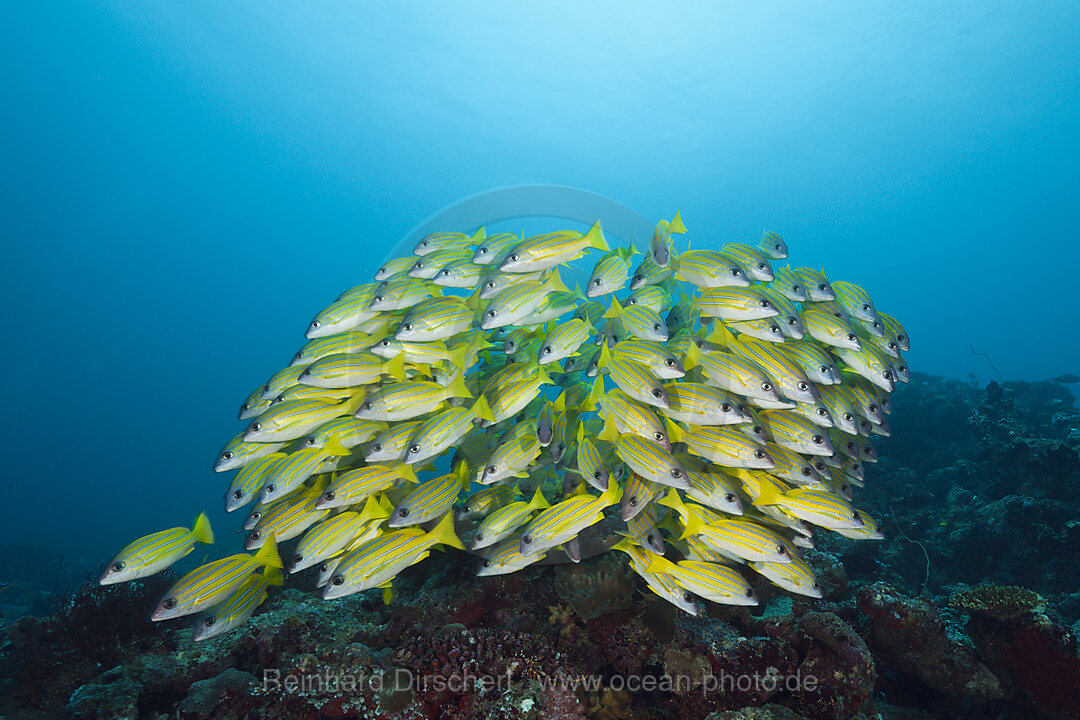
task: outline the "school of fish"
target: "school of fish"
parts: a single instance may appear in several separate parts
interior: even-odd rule
[[[247,397],[238,416],[248,424],[219,454],[214,469],[234,472],[224,500],[229,513],[247,508],[245,551],[202,565],[174,583],[152,614],[154,621],[193,615],[196,640],[218,635],[242,624],[288,574],[311,571],[327,600],[378,587],[390,603],[395,575],[447,546],[477,554],[480,577],[513,572],[545,559],[581,560],[580,535],[603,521],[618,528],[615,544],[650,590],[688,613],[698,614],[701,601],[750,606],[759,602],[747,576],[805,596],[822,597],[814,571],[801,555],[821,529],[856,539],[881,539],[877,521],[852,503],[867,463],[877,461],[871,437],[889,434],[890,391],[907,380],[908,335],[899,321],[877,309],[865,289],[806,267],[776,266],[789,252],[779,235],[767,231],[759,243],[677,251],[673,238],[686,232],[679,214],[657,225],[648,248],[609,247],[598,220],[587,232],[561,231],[535,235],[442,232],[422,238],[411,255],[385,263],[370,282],[348,290],[316,316],[292,361]],[[214,537],[207,517],[201,514],[193,525],[156,532],[127,545],[107,566],[101,584],[122,582],[159,572]],[[569,288],[562,275],[592,267],[584,288]],[[282,560],[278,547],[297,538]]]

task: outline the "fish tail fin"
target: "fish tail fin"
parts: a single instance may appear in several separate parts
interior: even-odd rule
[[[758,497],[751,503],[756,506],[761,505],[778,505],[782,500],[782,494],[779,488],[771,483],[761,483],[760,490]]]
[[[193,526],[192,533],[194,541],[206,544],[212,544],[214,541],[214,535],[207,515],[203,511],[196,519]]]
[[[598,437],[598,439],[606,442],[613,443],[618,439],[619,434],[612,419],[611,414],[607,413],[604,418],[604,423],[603,428]]]
[[[558,398],[554,401],[553,406],[553,411],[556,413],[560,413],[565,414],[566,408],[565,392],[564,391],[559,394]]]
[[[586,400],[586,405],[581,409],[588,412],[595,411],[599,403],[604,398],[604,384],[603,377],[599,375],[594,380],[592,388]]]
[[[486,231],[484,226],[480,226],[473,235],[472,235],[467,239],[465,244],[475,244],[483,241],[486,237]]]
[[[466,549],[456,534],[454,528],[454,512],[448,511],[435,527],[429,532],[429,537],[437,543],[454,547],[462,550]]]
[[[602,342],[601,345],[600,355],[598,361],[598,368],[603,369],[609,365],[611,361],[611,354],[606,342]]]
[[[376,520],[380,520],[388,518],[392,513],[392,507],[388,508],[384,506],[377,500],[375,495],[369,495],[361,512],[362,517],[368,522]]]
[[[599,218],[584,236],[587,241],[587,246],[606,252],[610,251],[610,248],[604,237]]]
[[[281,569],[270,567],[263,568],[263,575],[267,584],[269,585],[280,586],[283,584],[283,573]]]
[[[454,378],[446,388],[447,397],[464,398],[472,398],[473,396],[471,392],[465,384],[463,374],[459,372],[454,374]]]
[[[563,281],[557,270],[555,270],[544,284],[548,292],[560,291],[563,292],[569,292],[568,288]]]
[[[681,516],[685,516],[689,512],[677,489],[673,488],[662,497],[656,500],[657,503],[676,510]]]
[[[528,507],[533,510],[541,510],[550,507],[550,503],[545,498],[542,491],[542,483],[537,486],[537,487],[531,499],[528,504]]]
[[[648,555],[650,562],[644,571],[654,574],[660,573],[663,574],[669,574],[677,570],[676,564],[667,559],[662,556],[649,553]]]
[[[480,392],[479,396],[471,409],[476,416],[486,421],[493,423],[495,422],[495,418],[486,397]]]
[[[343,457],[350,455],[351,451],[344,447],[339,437],[331,436],[327,441],[322,450],[323,453],[330,456]]]
[[[603,319],[616,319],[620,317],[623,311],[622,307],[616,298],[612,297],[610,305],[608,309],[602,316]]]
[[[386,362],[383,367],[385,372],[397,380],[402,381],[406,379],[405,374],[404,361],[405,353],[401,352]]]
[[[622,551],[631,554],[635,546],[630,536],[622,533],[617,533],[621,536],[619,541],[614,544],[611,549]]]
[[[686,229],[681,219],[680,211],[677,210],[673,219],[669,224],[669,233],[676,234],[681,234],[686,233]]]
[[[458,347],[448,351],[448,358],[451,363],[463,372],[467,369],[465,364],[469,353],[469,348],[465,347]]]
[[[717,321],[713,321],[713,326],[707,338],[707,341],[723,348],[732,348],[737,341],[734,335],[723,322]]]
[[[283,564],[277,549],[277,543],[275,535],[271,534],[257,552],[252,560],[256,566],[283,569]]]
[[[665,416],[663,420],[668,436],[669,441],[672,443],[683,442],[684,436],[684,430],[675,422]]]
[[[684,356],[683,365],[685,370],[690,370],[696,367],[701,363],[702,357],[702,353],[695,340],[691,338],[688,349]]]
[[[608,488],[601,494],[600,499],[604,502],[605,506],[617,505],[621,501],[622,493],[622,485],[612,479],[609,481]]]
[[[397,592],[389,581],[381,586],[382,592],[382,599],[385,606],[389,606],[397,596]]]
[[[400,478],[414,483],[418,482],[417,476],[414,467],[411,465],[402,463],[395,468],[397,474]]]

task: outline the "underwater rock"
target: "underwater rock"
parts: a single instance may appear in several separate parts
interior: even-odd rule
[[[239,717],[252,703],[252,691],[260,683],[253,674],[231,668],[213,678],[193,683],[186,696],[180,703],[177,709],[178,720],[203,720],[224,716],[224,705],[228,706],[229,713]]]
[[[138,718],[137,702],[142,692],[142,685],[139,678],[121,668],[114,668],[101,675],[97,680],[81,686],[73,693],[64,710],[72,720],[90,720],[100,718]]]
[[[1034,707],[1055,718],[1080,718],[1080,656],[1076,634],[1067,627],[1054,621],[1041,612],[1030,611],[1003,617],[992,611],[973,612],[966,627],[978,650],[990,667]]]
[[[736,710],[716,712],[706,716],[705,720],[806,720],[805,717],[781,705],[768,704],[758,707],[753,707]]]
[[[867,620],[867,642],[885,662],[917,678],[927,686],[948,694],[966,696],[979,699],[994,699],[1006,697],[1008,693],[994,673],[980,661],[973,650],[960,634],[948,630],[936,607],[923,600],[907,597],[884,583],[875,583],[861,589],[858,594],[858,608]]]
[[[833,613],[821,612],[808,612],[800,618],[799,631],[806,639],[796,643],[796,647],[804,656],[796,672],[803,679],[815,678],[813,686],[808,682],[797,692],[789,693],[793,707],[811,718],[846,718],[856,713],[872,694],[876,677],[875,663],[866,644],[853,628]]]
[[[625,561],[620,556],[608,554],[593,560],[556,568],[555,589],[559,596],[570,605],[579,616],[585,619],[593,619],[614,611],[632,606],[636,585],[636,576]]]

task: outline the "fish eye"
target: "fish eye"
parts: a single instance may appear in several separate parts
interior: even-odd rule
[[[888,380],[892,380],[893,379],[893,375],[891,371],[884,371],[883,374],[884,379]]]
[[[424,240],[420,243],[421,248],[422,247],[428,247],[429,244],[428,241]]]
[[[850,333],[847,335],[847,339],[851,342],[855,342],[857,339],[856,335]]]
[[[520,257],[516,254],[511,254],[508,259],[512,262],[516,262],[519,258]]]
[[[638,503],[638,500],[636,496],[632,496],[629,500],[629,505],[632,507],[636,507]]]
[[[812,587],[816,589],[820,588],[820,584],[818,581],[814,581]]]
[[[652,396],[659,399],[659,398],[663,397],[663,392],[661,389],[657,388],[653,388],[651,392]]]
[[[176,606],[177,602],[174,598],[167,598],[162,604],[163,608],[167,609],[171,609]]]
[[[262,427],[261,423],[253,423],[252,425],[252,429],[256,431],[260,431]]]
[[[485,247],[482,247],[478,249],[478,253],[483,254],[485,254],[489,252],[489,248]]]
[[[522,542],[525,544],[531,544],[533,539],[531,535],[523,535],[522,538]]]
[[[545,346],[543,350],[544,354],[551,354],[552,352],[552,347],[550,346]]]
[[[409,508],[405,507],[398,509],[398,512],[399,516],[404,518],[409,516],[410,512]]]
[[[449,276],[450,272],[449,268],[445,268],[441,270],[439,274],[445,276]]]
[[[862,307],[863,310],[867,312],[871,311],[871,306],[865,303]],[[876,323],[875,321],[874,325],[878,325],[877,321]]]
[[[673,478],[682,478],[683,474],[682,470],[678,468],[675,468],[670,471],[670,473]]]
[[[669,358],[664,361],[665,366],[669,367],[673,367],[675,364],[675,360],[671,358]]]
[[[496,285],[494,281],[488,281],[485,285],[486,288],[494,288]]]
[[[603,475],[601,471],[598,470],[594,472],[593,477],[598,480],[600,480],[601,479]]]
[[[384,347],[389,347],[390,343],[389,339],[384,339],[384,340],[380,342],[380,345]]]
[[[762,384],[761,382],[761,388],[762,390],[767,392],[772,391],[773,387],[771,383],[767,382],[763,382]]]
[[[740,275],[741,274],[739,269],[734,267],[729,269],[729,274],[734,277],[736,277]]]
[[[231,451],[226,451],[221,454],[222,459],[228,460],[232,458],[235,454]]]
[[[602,285],[602,279],[600,278],[596,278],[593,282],[594,285],[598,287]]]
[[[407,323],[403,325],[403,329],[407,331],[411,331],[414,327],[412,323]]]
[[[900,365],[899,367],[898,365],[898,370],[902,372],[906,372],[907,370],[907,366],[905,365]]]
[[[363,405],[363,409],[369,410],[373,408],[373,403],[370,401],[366,401]],[[377,444],[376,449],[380,449],[382,445],[378,445]]]
[[[817,408],[817,414],[822,417],[826,417],[828,415],[828,411],[824,408],[821,407]]]
[[[408,452],[414,454],[419,452],[420,450],[420,446],[415,444],[411,446],[410,447],[408,451]]]
[[[490,567],[491,564],[489,560],[484,560],[482,564],[484,568],[489,567]]]
[[[801,293],[802,291],[801,286],[797,284],[795,284],[791,286],[791,290],[795,293]]]
[[[850,413],[844,413],[843,416],[845,420],[850,421],[854,420],[854,416]]]
[[[303,555],[301,554],[295,554],[293,558],[293,562],[294,564],[299,563],[303,560]]]
[[[119,572],[123,570],[126,566],[125,562],[119,561],[112,565],[112,570],[115,572]]]
[[[823,284],[819,284],[818,287],[819,291],[823,292],[827,290],[827,285]]]
[[[242,489],[238,489],[233,492],[233,497],[236,499],[240,499],[243,497],[243,493]]]
[[[384,298],[382,295],[378,295],[373,298],[374,303],[375,302],[382,302]]]
[[[855,519],[859,519],[859,515],[858,511],[854,511],[852,514],[852,518]]]
[[[828,373],[830,369],[829,366],[820,366],[820,372],[824,373]]]
[[[808,390],[809,386],[806,382],[800,381],[797,385],[798,389],[803,390],[803,391]]]
[[[383,448],[383,444],[379,443],[377,443],[373,445],[373,450],[377,451],[381,451]]]
[[[902,343],[906,341],[906,336],[903,334],[898,334],[896,337],[897,340]]]
[[[759,302],[760,307],[764,308],[768,308],[771,307],[771,303],[767,300],[762,299]]]
[[[486,472],[489,474],[496,474],[498,470],[496,466],[492,465],[487,467]]]
[[[214,625],[216,621],[214,617],[212,616],[211,616],[204,619],[204,624],[206,627],[210,627]]]
[[[777,550],[778,554],[782,555],[786,554],[786,549],[783,545],[779,545],[778,547],[777,545]]]
[[[265,489],[268,494],[272,494],[276,492],[276,488],[274,484],[269,484],[271,485],[267,485]]]
[[[804,476],[808,476],[812,475],[812,469],[809,467],[804,466],[801,470],[801,474]]]
[[[653,329],[654,331],[659,332],[661,328],[662,327],[658,324],[655,324],[654,322]]]
[[[250,519],[257,521],[261,517],[262,513],[260,512],[253,512],[250,517]]]
[[[316,320],[311,322],[311,327],[314,328],[319,328],[320,326],[320,322]]]
[[[725,413],[729,413],[733,410],[733,406],[727,402],[723,402],[720,406],[721,411]]]
[[[758,449],[759,450],[755,450],[753,454],[756,459],[762,459],[765,457],[765,453],[762,450]]]
[[[496,317],[497,314],[495,310],[490,310],[487,312],[487,316],[492,318]]]
[[[775,250],[780,251],[782,250],[782,245],[778,244],[774,245],[774,247]]]
[[[258,540],[261,536],[261,532],[257,530],[250,532],[249,538],[252,540]]]
[[[345,581],[344,575],[335,575],[332,580],[333,585],[337,586],[341,586]]]
[[[753,590],[752,588],[748,588],[746,592],[746,597],[753,597]]]
[[[655,538],[654,534],[650,533],[646,536],[646,539],[647,543],[652,544],[655,542]]]
[[[812,437],[812,441],[816,444],[820,444],[819,445],[824,443],[824,439],[823,436],[819,435],[815,435]]]
[[[654,439],[658,441],[663,441],[664,437],[664,433],[657,432],[653,434]]]
[[[633,282],[638,282],[644,279],[644,276],[640,274],[635,274],[632,279]]]
[[[868,404],[868,410],[872,412],[877,412],[878,408],[877,404],[873,403]]]
[[[796,325],[798,321],[797,320],[794,316],[787,318],[787,323],[792,326]]]
[[[689,593],[685,593],[687,594],[684,594],[683,599],[686,603],[692,603],[693,601],[693,597]]]
[[[383,274],[387,272],[387,271],[386,267],[382,267],[378,269],[376,274]]]

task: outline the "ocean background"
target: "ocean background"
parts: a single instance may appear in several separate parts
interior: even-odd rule
[[[913,339],[908,359],[914,370],[966,379],[1041,379],[1079,371],[1080,335],[1074,318],[1080,250],[1080,3],[1068,2],[650,4],[484,3],[32,2],[7,5],[0,23],[2,304],[8,328],[3,355],[3,434],[8,440],[0,508],[0,543],[39,543],[96,568],[132,538],[209,513],[227,552],[244,512],[226,518],[220,504],[228,479],[210,470],[217,452],[241,427],[235,416],[240,402],[299,349],[307,322],[342,291],[364,281],[408,230],[441,208],[475,192],[522,183],[555,183],[602,193],[655,220],[680,212],[698,247],[759,240],[763,228],[778,231],[792,247],[792,260],[867,287],[879,308],[902,319]]]

